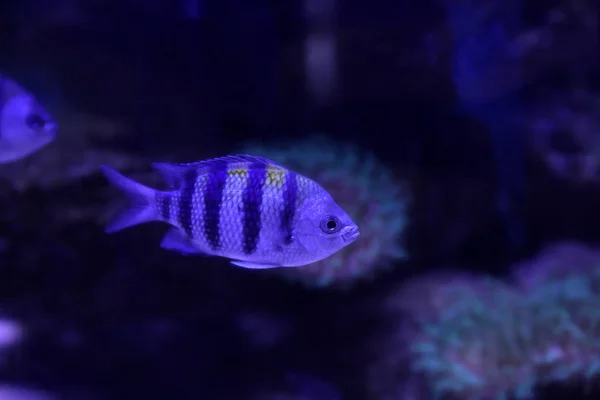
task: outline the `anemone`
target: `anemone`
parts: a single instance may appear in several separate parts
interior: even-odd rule
[[[399,398],[472,399],[527,399],[532,397],[535,388],[558,384],[566,387],[583,382],[591,383],[600,377],[600,251],[574,242],[550,244],[533,258],[514,265],[514,285],[510,286],[502,281],[484,276],[480,277],[448,271],[415,279],[394,290],[382,307],[383,313],[392,324],[373,345],[376,362],[370,372],[369,385],[377,400],[395,400]]]
[[[415,386],[428,397],[438,399],[452,398],[463,399],[507,399],[511,397],[522,399],[530,397],[537,382],[536,367],[528,350],[532,344],[533,335],[527,322],[530,318],[529,311],[521,302],[521,295],[502,282],[488,277],[472,277],[449,280],[434,276],[409,283],[391,296],[399,301],[411,301],[406,294],[410,292],[416,307],[403,307],[404,313],[394,315],[398,322],[384,340],[378,344],[380,361],[370,374],[370,386],[376,391],[375,396],[382,399],[403,398],[405,390],[414,391]],[[381,382],[382,373],[389,382]],[[437,286],[436,296],[429,296]]]
[[[600,297],[593,279],[582,276],[573,276],[560,281],[548,282],[525,296],[523,303],[530,313],[529,330],[531,337],[529,352],[532,360],[536,364],[541,384],[558,383],[570,383],[584,381],[600,374]]]
[[[598,135],[600,123],[599,113],[600,107],[600,94],[576,88],[570,91],[546,92],[541,94],[528,114],[526,120],[532,149],[536,157],[546,165],[550,172],[561,178],[578,182],[588,182],[597,183],[600,160],[600,135]]]
[[[558,282],[573,276],[585,276],[600,281],[600,252],[593,248],[574,242],[565,241],[546,245],[536,256],[531,259],[523,261],[512,267],[512,274],[517,285],[522,289],[527,291],[535,289],[542,286],[547,283]]]
[[[522,303],[532,317],[528,324],[533,338],[531,352],[543,383],[569,383],[577,381],[586,381],[600,374],[600,253],[594,249],[577,243],[565,242],[547,246],[534,258],[515,266],[514,277],[523,294]]]
[[[372,276],[383,269],[389,268],[397,261],[407,258],[407,254],[402,242],[408,221],[407,214],[409,199],[406,185],[396,180],[391,171],[384,166],[371,154],[361,151],[353,146],[336,142],[321,136],[315,136],[310,139],[283,143],[279,145],[248,144],[241,150],[245,153],[267,157],[316,181],[323,186],[359,226],[361,233],[360,239],[324,260],[299,268],[281,268],[275,270],[292,280],[301,282],[310,287],[348,286],[360,279]]]

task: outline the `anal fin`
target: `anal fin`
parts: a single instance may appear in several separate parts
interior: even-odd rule
[[[265,269],[276,268],[280,266],[278,265],[268,264],[264,264],[253,262],[237,260],[233,260],[232,259],[231,264],[241,267],[249,269]]]
[[[166,233],[160,245],[163,249],[171,251],[177,252],[184,255],[199,254],[203,254],[202,252],[195,248],[191,241],[182,231],[177,228],[173,227]]]

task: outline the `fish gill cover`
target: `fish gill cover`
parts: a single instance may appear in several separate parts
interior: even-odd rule
[[[392,266],[394,262],[408,258],[403,243],[404,236],[408,221],[409,194],[406,183],[397,181],[390,170],[383,166],[371,153],[365,153],[350,145],[336,142],[324,136],[313,136],[312,138],[272,145],[264,145],[260,143],[250,143],[243,147],[242,152],[267,157],[316,181],[331,194],[334,199],[359,226],[361,237],[356,242],[324,260],[299,268],[284,268],[276,269],[286,277],[312,287],[347,286],[360,279],[372,276],[378,271]]]

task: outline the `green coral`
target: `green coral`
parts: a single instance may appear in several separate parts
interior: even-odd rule
[[[468,399],[505,399],[511,394],[518,398],[525,398],[531,395],[536,380],[534,365],[529,362],[525,344],[529,333],[527,329],[514,329],[528,320],[527,311],[519,307],[519,296],[504,284],[486,277],[470,287],[453,283],[441,290],[454,293],[454,300],[449,302],[440,310],[436,319],[422,319],[418,314],[414,319],[416,328],[410,342],[409,352],[413,361],[411,365],[412,372],[422,374],[429,383],[433,397],[438,398],[451,394]]]
[[[535,338],[534,351],[542,383],[586,380],[600,373],[600,253],[594,249],[572,243],[561,243],[546,248],[534,259],[519,266],[514,274],[518,277],[517,283],[523,290],[523,304],[531,310],[533,317],[530,322]]]
[[[418,376],[428,396],[438,399],[445,398],[502,400],[512,398],[520,400],[531,398],[536,387],[556,383],[586,382],[600,374],[600,252],[576,244],[568,243],[548,247],[533,259],[516,266],[514,286],[489,277],[476,277],[453,274],[427,276],[410,282],[394,293],[384,305],[384,315],[396,319],[403,318],[386,337],[383,345],[379,340],[378,366],[371,374],[372,388],[376,388],[376,398],[390,399],[389,393],[397,393],[407,380]],[[384,368],[400,370],[405,363],[406,377],[388,372]]]

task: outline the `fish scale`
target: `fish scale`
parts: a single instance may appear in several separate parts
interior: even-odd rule
[[[178,221],[181,228],[189,238],[193,238],[193,233],[192,228],[194,224],[192,216],[192,211],[194,207],[194,190],[198,175],[197,171],[193,170],[186,171],[183,180],[184,184],[179,195],[178,204]]]
[[[194,191],[193,198],[194,198],[192,214],[192,235],[194,239],[199,240],[205,240],[204,226],[201,222],[203,218],[205,211],[204,197],[204,193],[203,189],[209,176],[203,175],[198,176],[194,187]],[[179,209],[177,209],[176,213],[179,213]]]
[[[179,225],[191,240],[196,241],[200,249],[212,251],[217,255],[227,256],[239,254],[251,255],[256,253],[261,239],[267,248],[274,234],[280,236],[279,227],[290,225],[288,221],[284,224],[280,223],[282,208],[286,209],[295,207],[295,203],[284,204],[283,189],[285,170],[279,170],[264,163],[240,164],[220,165],[207,172],[205,178],[199,177],[195,182],[195,190],[194,195],[198,197],[192,201],[179,200],[179,215],[187,215],[191,212],[189,208],[202,201],[204,205],[202,217],[196,222],[201,226],[199,235],[189,234],[193,230],[186,231],[184,221],[180,218]],[[190,196],[182,194],[190,189],[183,188],[181,198]],[[293,215],[293,211],[288,210],[286,215]],[[275,173],[280,179],[274,179]],[[263,230],[263,221],[267,229]]]
[[[222,238],[223,250],[232,254],[238,254],[242,251],[243,233],[243,210],[240,206],[242,202],[243,191],[248,183],[248,170],[244,168],[234,168],[230,167],[228,174],[224,195],[224,203],[226,206],[222,208],[220,217],[223,235]]]
[[[144,186],[121,175],[108,167],[101,168],[109,181],[129,197],[131,204],[109,223],[107,231],[112,232],[145,222],[160,220],[173,225],[161,243],[163,248],[188,254],[199,253],[229,258],[234,265],[258,269],[280,266],[301,266],[328,256],[355,240],[359,235],[357,226],[322,187],[312,180],[264,158],[244,155],[237,155],[188,164],[175,164],[157,163],[153,166],[160,172],[171,187],[170,191],[161,192]]]

